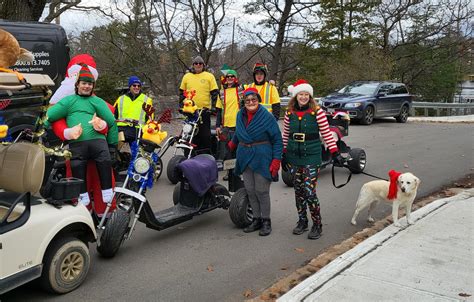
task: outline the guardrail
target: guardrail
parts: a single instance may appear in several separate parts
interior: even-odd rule
[[[467,115],[474,114],[474,103],[452,103],[430,102],[412,102],[412,107],[410,112],[411,116],[434,116],[444,116]],[[290,97],[281,97],[280,99],[282,107],[286,107],[289,101]],[[321,98],[315,98],[318,100]]]

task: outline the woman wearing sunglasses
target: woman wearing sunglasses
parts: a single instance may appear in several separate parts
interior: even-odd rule
[[[244,102],[244,107],[237,113],[236,130],[234,135],[228,146],[230,150],[237,150],[236,155],[236,166],[234,172],[238,175],[242,174],[245,186],[254,217],[252,223],[243,230],[247,233],[260,230],[259,236],[268,236],[271,232],[270,205],[270,187],[271,181],[277,177],[283,148],[281,133],[276,120],[273,115],[260,104],[261,99],[256,88],[248,88],[243,92]]]

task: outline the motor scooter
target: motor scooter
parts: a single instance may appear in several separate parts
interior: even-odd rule
[[[105,225],[99,225],[97,251],[104,257],[109,258],[114,257],[125,240],[131,238],[137,222],[143,223],[149,228],[159,231],[176,225],[193,218],[193,217],[218,208],[229,209],[231,197],[230,192],[234,192],[243,187],[243,183],[239,177],[230,177],[229,182],[229,189],[217,183],[218,167],[213,155],[203,154],[182,161],[176,165],[176,177],[179,183],[173,194],[174,205],[162,211],[154,212],[148,201],[146,194],[147,190],[153,186],[153,175],[156,171],[155,166],[159,158],[159,146],[151,141],[145,140],[139,135],[137,141],[131,145],[132,157],[123,186],[115,188],[115,197],[117,201],[117,208]]]

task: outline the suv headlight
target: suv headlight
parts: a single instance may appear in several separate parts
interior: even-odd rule
[[[359,102],[355,102],[353,103],[348,103],[343,106],[346,108],[356,108],[361,106],[363,104]]]
[[[143,157],[140,157],[136,159],[134,163],[134,168],[136,172],[140,174],[144,174],[148,172],[150,168],[150,163],[147,159]]]

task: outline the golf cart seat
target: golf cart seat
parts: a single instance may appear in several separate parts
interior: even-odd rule
[[[20,142],[7,145],[0,145],[0,189],[7,191],[0,193],[0,229],[7,223],[25,218],[23,224],[28,218],[29,212],[29,208],[25,210],[23,207],[17,206],[26,194],[29,199],[30,195],[39,191],[42,184],[45,166],[45,157],[43,149],[38,145],[25,142]]]
[[[218,177],[218,169],[216,161],[212,155],[206,154],[201,154],[189,159],[188,159],[178,164],[178,168],[180,169],[184,176],[198,196],[202,196],[208,191],[210,187],[217,183]]]

